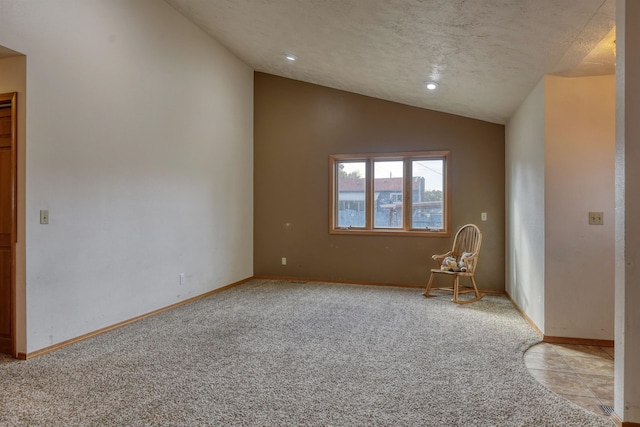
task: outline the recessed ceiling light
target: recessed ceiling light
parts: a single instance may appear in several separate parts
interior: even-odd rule
[[[438,88],[438,84],[434,82],[430,81],[426,81],[425,84],[426,89],[430,90],[431,91],[435,90]]]
[[[296,61],[297,57],[293,54],[286,54],[285,57],[287,60],[292,62]]]

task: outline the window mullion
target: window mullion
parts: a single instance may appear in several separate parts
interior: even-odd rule
[[[406,157],[403,161],[403,192],[404,190],[403,199],[403,230],[410,230],[412,226],[411,223],[411,207],[413,183],[411,163],[411,159]]]
[[[365,198],[366,202],[366,230],[373,230],[373,218],[374,200],[373,181],[372,177],[373,171],[373,161],[370,157],[366,162],[366,180],[365,178],[366,196]]]

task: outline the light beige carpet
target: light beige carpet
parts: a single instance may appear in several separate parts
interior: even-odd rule
[[[608,422],[548,391],[529,375],[522,360],[524,351],[539,339],[504,296],[488,296],[476,303],[464,306],[453,305],[446,296],[426,300],[416,289],[256,280],[29,361],[0,360],[0,426],[287,426],[606,426]]]

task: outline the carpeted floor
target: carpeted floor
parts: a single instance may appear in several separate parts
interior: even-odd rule
[[[523,362],[523,351],[540,340],[504,296],[488,296],[479,302],[464,306],[453,305],[447,296],[425,300],[418,289],[256,280],[40,357],[21,362],[0,357],[0,426],[195,426],[206,425],[277,426],[608,426],[605,420],[548,391],[531,377]]]

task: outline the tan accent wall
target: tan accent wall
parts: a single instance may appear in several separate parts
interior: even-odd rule
[[[482,230],[484,237],[477,277],[479,287],[504,291],[505,126],[409,106],[262,73],[255,73],[254,88],[254,275],[310,279],[309,278],[425,286],[432,263],[430,256],[435,253],[442,253],[450,248],[453,237],[349,236],[329,234],[329,155],[345,153],[374,153],[437,150],[452,150],[451,201],[453,231],[465,223],[476,223]],[[488,212],[488,221],[480,221],[482,212]],[[287,265],[282,265],[281,258],[287,257]]]

